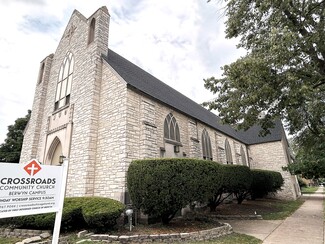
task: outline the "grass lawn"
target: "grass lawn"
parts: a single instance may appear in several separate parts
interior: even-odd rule
[[[274,205],[273,204],[274,211],[269,213],[262,214],[263,219],[268,220],[279,220],[284,219],[289,216],[299,208],[304,202],[304,200],[300,199],[298,199],[294,201],[278,201],[273,203]]]
[[[254,201],[244,201],[243,204],[238,205],[237,203],[226,204],[216,207],[220,214],[251,214],[255,212],[262,215],[263,219],[269,220],[273,220],[284,219],[289,216],[303,204],[304,200],[300,199],[293,201],[284,201],[273,199],[262,199]],[[219,238],[216,240],[210,241],[206,241],[192,242],[190,243],[197,244],[238,244],[236,243],[245,244],[258,244],[262,243],[262,241],[254,237],[242,234],[235,233]],[[22,240],[15,238],[0,238],[0,244],[10,244],[15,243]],[[193,225],[184,228],[187,232],[196,231],[197,228],[202,227],[207,227],[205,222],[201,226]],[[76,233],[71,233],[69,240],[69,243],[75,243],[81,240],[76,237]],[[166,226],[160,227],[158,225],[156,229],[151,231],[159,233],[166,232]],[[86,241],[82,243],[84,244],[99,243],[92,241]],[[175,227],[170,226],[171,231],[173,231]],[[120,233],[110,233],[119,235]],[[153,233],[146,233],[149,234],[155,234]]]
[[[6,238],[0,237],[0,244],[11,244],[21,241],[21,239],[15,238]]]
[[[262,243],[262,240],[260,240],[254,237],[242,234],[234,233],[229,235],[221,237],[219,239],[211,241],[191,242],[194,244],[240,244],[258,244]]]
[[[306,193],[308,194],[315,193],[318,189],[320,187],[316,186],[318,187],[314,186],[310,186],[312,187],[302,187],[301,190],[302,194],[306,194]]]

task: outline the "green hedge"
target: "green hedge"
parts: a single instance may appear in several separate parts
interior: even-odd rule
[[[116,225],[116,221],[120,216],[124,209],[124,205],[117,201],[111,199],[98,197],[90,197],[92,198],[83,197],[82,200],[83,204],[82,205],[82,215],[84,219],[87,224],[91,229],[95,229],[99,231],[104,231],[110,229]]]
[[[283,180],[282,175],[278,172],[266,170],[254,169],[250,171],[252,171],[253,181],[252,180],[251,195],[252,199],[261,198],[266,196],[270,193],[274,193],[281,189],[282,186],[284,181]]]
[[[194,201],[204,202],[208,200],[212,192],[217,188],[221,187],[222,181],[221,165],[211,161],[192,159],[153,159],[133,161],[130,165],[127,174],[127,184],[131,199],[135,207],[144,211],[144,213],[156,218],[160,218],[164,224],[168,224],[178,211]]]
[[[283,182],[283,178],[279,172],[263,170],[250,170],[247,166],[239,165],[223,165],[215,162],[195,159],[185,159],[175,158],[173,159],[157,159],[137,160],[132,162],[127,173],[127,184],[132,202],[135,207],[152,217],[161,219],[164,224],[168,223],[180,209],[195,201],[200,202],[208,202],[211,211],[215,211],[217,206],[233,193],[236,197],[239,204],[250,195],[253,199],[257,197],[263,197],[270,193],[281,189]]]
[[[224,192],[227,193],[234,194],[239,204],[244,200],[249,193],[252,183],[252,175],[251,171],[248,166],[240,165],[223,165],[224,175]]]
[[[249,167],[242,165],[227,165],[221,164],[221,171],[223,175],[223,180],[220,188],[215,188],[213,193],[209,199],[208,205],[211,212],[215,212],[217,207],[227,198],[234,194],[239,204],[249,195],[252,181],[252,176]]]
[[[61,224],[61,231],[70,231],[84,229],[92,229],[97,232],[112,228],[116,223],[117,218],[120,216],[124,209],[124,205],[116,200],[100,197],[73,197],[69,198],[65,198]],[[3,219],[0,224],[11,225],[15,226],[16,228],[39,229],[54,229],[55,213],[47,213],[49,214],[29,215]]]

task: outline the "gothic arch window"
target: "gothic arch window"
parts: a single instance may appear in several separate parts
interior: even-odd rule
[[[89,28],[88,43],[89,44],[93,42],[94,40],[95,34],[95,30],[96,20],[94,17],[91,21]]]
[[[245,153],[243,146],[241,146],[240,152],[241,154],[242,164],[248,166],[246,158]]]
[[[53,141],[52,142],[51,146],[49,148],[47,156],[47,162],[52,165],[58,165],[59,163],[60,156],[62,155],[62,145],[58,137],[55,137]]]
[[[226,159],[226,163],[229,164],[233,164],[232,153],[231,154],[231,149],[228,139],[226,139],[225,142],[225,147]]]
[[[172,113],[169,113],[166,117],[164,123],[164,135],[165,139],[168,139],[173,141],[180,142],[180,133],[178,124],[175,118]]]
[[[68,52],[68,53],[64,59],[59,72],[59,76],[57,86],[55,99],[55,103],[54,110],[56,110],[70,103],[70,95],[71,91],[72,79],[74,67],[74,60],[73,56],[71,52]]]
[[[212,154],[212,150],[210,138],[208,133],[206,129],[204,129],[202,133],[202,138],[201,136],[202,144],[202,149],[203,155],[203,159],[210,160],[212,160],[213,159]]]

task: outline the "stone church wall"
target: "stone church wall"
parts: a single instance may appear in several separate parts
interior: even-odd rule
[[[100,104],[98,120],[98,132],[97,143],[96,160],[94,188],[94,195],[109,197],[123,202],[123,194],[125,186],[125,179],[127,152],[126,148],[127,146],[126,138],[128,133],[133,133],[130,131],[127,132],[126,102],[127,98],[126,89],[126,83],[120,79],[118,75],[104,62],[103,66],[102,83],[100,93]]]
[[[284,180],[284,185],[282,188],[282,190],[277,193],[277,197],[289,200],[296,199],[299,194],[299,190],[296,185],[295,177],[292,177],[290,173],[281,169],[288,164],[288,158],[286,154],[285,143],[282,139],[282,141],[271,142],[267,143],[257,144],[249,146],[251,154],[252,159],[251,166],[254,169],[262,169],[276,171],[280,172]]]
[[[21,155],[20,162],[26,162],[34,158],[38,158],[38,153],[41,149],[40,140],[41,132],[41,128],[45,125],[42,123],[47,122],[43,120],[44,116],[45,109],[44,111],[46,97],[48,88],[49,78],[51,68],[53,59],[53,54],[45,58],[41,63],[35,91],[31,117],[25,132],[24,135],[24,140],[22,150],[23,153]]]

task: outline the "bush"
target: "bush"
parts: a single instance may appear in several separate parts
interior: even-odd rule
[[[220,165],[222,170],[223,179],[221,187],[216,187],[213,192],[213,196],[209,200],[208,206],[210,207],[210,212],[216,212],[216,207],[220,204],[231,195],[234,194],[236,197],[239,204],[243,201],[250,192],[250,189],[252,181],[251,171],[250,171],[249,167],[242,165]]]
[[[86,222],[89,227],[98,231],[105,231],[111,228],[116,225],[116,221],[120,216],[124,209],[124,205],[121,203],[112,199],[99,197],[83,197],[82,214]]]
[[[144,213],[156,218],[160,218],[164,225],[170,221],[180,209],[195,201],[203,202],[207,201],[214,189],[221,187],[222,176],[219,164],[215,162],[195,159],[182,159],[176,158],[174,159],[158,159],[140,160],[134,161],[130,164],[127,175],[127,183],[131,199],[135,207],[144,211]]]
[[[223,165],[224,171],[224,191],[230,194],[234,194],[237,200],[238,204],[241,204],[242,202],[250,192],[252,181],[252,175],[251,171],[248,166],[240,165]]]
[[[61,226],[61,231],[69,231],[78,230],[86,228],[91,228],[95,230],[101,230],[109,228],[116,224],[116,220],[121,214],[124,208],[123,204],[117,201],[108,198],[94,197],[72,197],[70,198],[65,198],[64,206],[62,215]],[[14,225],[17,228],[42,229],[53,229],[55,220],[55,213],[48,213],[46,214],[30,215],[8,218],[6,224]]]
[[[252,199],[261,198],[266,196],[270,193],[274,193],[278,190],[280,190],[283,184],[283,180],[282,175],[278,172],[265,170],[254,169],[252,172],[253,179],[252,184],[251,195]]]

